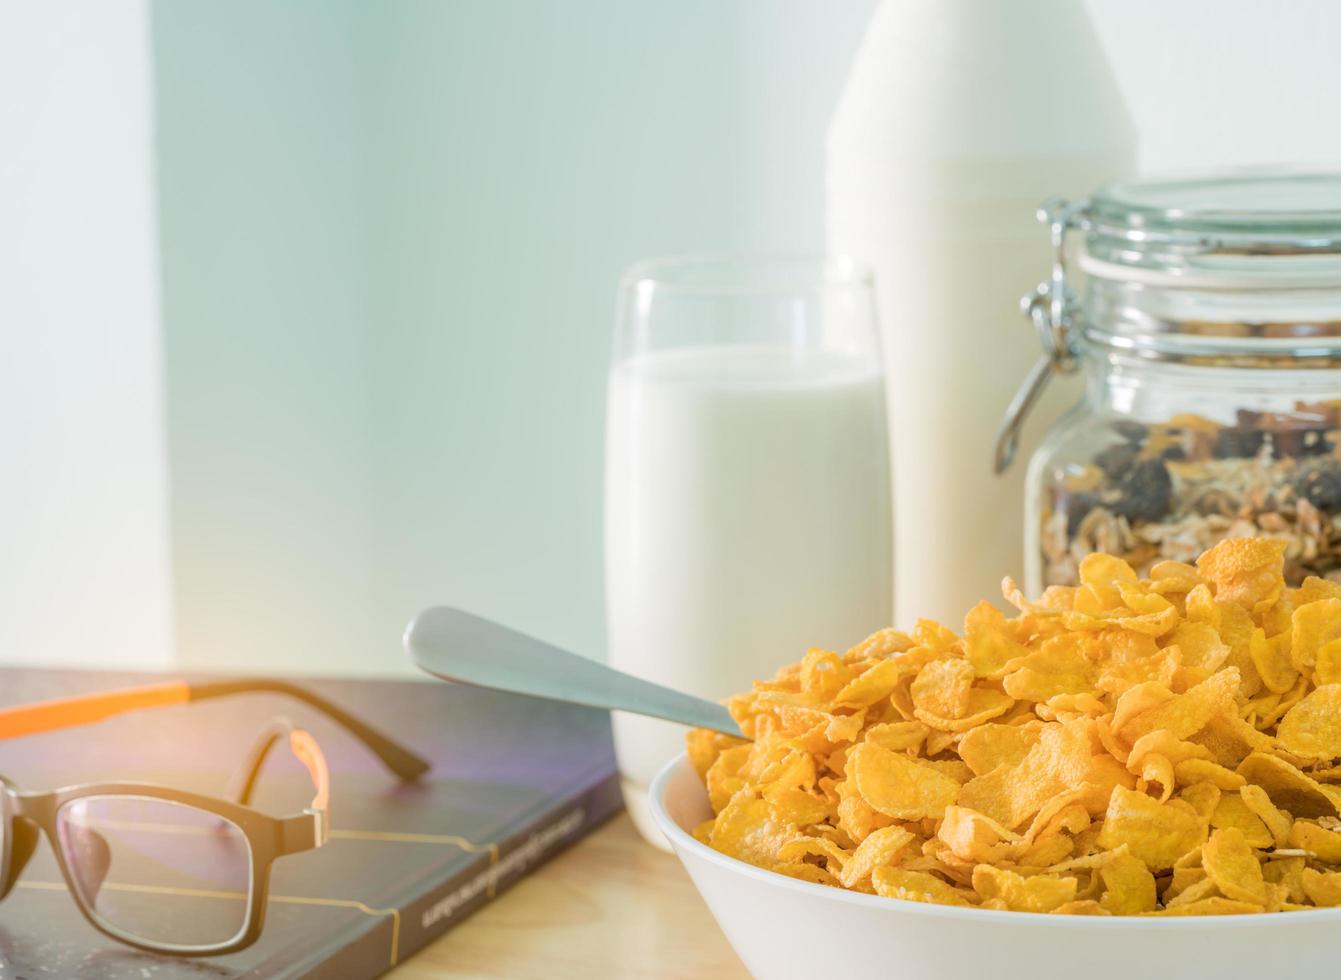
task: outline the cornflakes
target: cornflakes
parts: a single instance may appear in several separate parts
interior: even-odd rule
[[[1209,879],[1224,897],[1263,905],[1267,904],[1266,885],[1259,860],[1240,830],[1232,828],[1214,830],[1202,850],[1203,866]]]
[[[1302,757],[1329,761],[1341,756],[1341,684],[1327,684],[1316,689],[1292,707],[1280,721],[1276,737],[1283,748]]]
[[[802,881],[909,901],[1071,915],[1224,915],[1341,906],[1341,586],[1315,578],[1292,590],[1283,582],[1283,543],[1264,539],[1230,539],[1190,563],[1162,562],[1142,581],[1125,561],[1094,554],[1081,563],[1078,587],[1052,587],[1031,603],[1008,578],[1002,592],[1019,613],[1011,617],[984,601],[967,614],[963,636],[925,619],[909,633],[885,629],[843,653],[818,649],[727,703],[748,741],[697,730],[689,735],[689,759],[705,785],[715,815],[695,835],[724,854]]]
[[[1104,909],[1114,915],[1129,915],[1153,911],[1157,905],[1156,882],[1145,862],[1120,850],[1099,869],[1099,876],[1104,890],[1100,902]]]
[[[869,879],[875,868],[893,865],[902,852],[915,839],[913,834],[901,828],[891,826],[875,831],[867,836],[846,861],[838,875],[839,880],[844,887],[852,888]]]
[[[1170,869],[1178,858],[1200,846],[1206,838],[1208,824],[1203,822],[1197,808],[1182,799],[1162,803],[1143,792],[1115,786],[1098,841],[1101,848],[1112,849],[1126,845],[1130,853],[1144,862],[1151,871]]]
[[[877,893],[883,896],[927,903],[967,906],[974,903],[957,889],[934,875],[928,873],[884,867],[876,869],[871,878]]]
[[[930,767],[920,765],[906,754],[897,753],[864,741],[848,754],[846,766],[849,776],[862,800],[875,811],[897,819],[910,820],[941,817],[947,806],[951,805],[960,792],[960,783]]]
[[[1037,876],[1026,878],[1014,872],[980,863],[973,872],[973,887],[985,904],[999,903],[999,907],[1014,911],[1049,912],[1075,899],[1078,881],[1073,877],[1056,878]]]
[[[1210,826],[1214,829],[1236,828],[1251,846],[1260,849],[1269,849],[1275,845],[1276,839],[1272,832],[1258,815],[1251,810],[1238,793],[1223,793],[1220,798],[1210,818]]]
[[[1341,863],[1341,834],[1313,823],[1305,821],[1296,821],[1289,834],[1289,844],[1329,864]]]

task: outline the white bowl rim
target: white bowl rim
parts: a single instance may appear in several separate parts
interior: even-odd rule
[[[990,921],[997,924],[1035,922],[1058,928],[1143,929],[1188,929],[1191,924],[1215,928],[1247,927],[1270,928],[1274,924],[1341,919],[1341,907],[1283,912],[1159,917],[1155,916],[1110,916],[1064,915],[959,907],[883,897],[807,882],[758,867],[728,856],[700,842],[676,824],[664,807],[663,798],[671,779],[679,768],[690,766],[686,753],[681,753],[668,762],[653,780],[649,793],[649,805],[654,821],[677,851],[684,850],[733,873],[756,879],[770,885],[828,901],[836,901],[870,909],[890,911],[893,902],[903,914],[974,921]]]

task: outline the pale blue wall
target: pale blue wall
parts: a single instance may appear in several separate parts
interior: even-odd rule
[[[589,654],[603,651],[600,540],[604,379],[617,273],[636,257],[687,250],[820,248],[823,128],[870,2],[580,2],[228,3],[164,0],[154,7],[178,644],[187,663],[383,671],[401,667],[398,631],[420,605],[455,602]]]
[[[374,572],[367,536],[370,480],[368,341],[361,202],[362,133],[358,110],[359,25],[349,2],[172,2],[154,3],[153,16],[173,558],[178,653],[186,663],[260,667],[305,662],[315,668],[348,666],[375,645],[367,599]],[[395,656],[394,642],[383,645],[382,657]]]

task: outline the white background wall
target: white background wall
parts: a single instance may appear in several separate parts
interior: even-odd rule
[[[0,0],[0,451],[0,659],[166,662],[172,651],[188,666],[388,672],[403,669],[396,634],[416,607],[436,600],[464,605],[583,652],[601,653],[600,480],[604,371],[617,272],[637,256],[690,249],[818,247],[824,124],[872,0],[573,0],[402,0],[396,4],[187,0]],[[1341,5],[1323,0],[1086,0],[1142,133],[1146,169],[1282,160],[1341,160],[1341,75],[1334,69]]]
[[[1264,162],[1327,162],[1341,166],[1341,75],[1335,68],[1337,38],[1341,38],[1341,5],[1331,0],[1085,0],[1142,134],[1141,161],[1142,169],[1175,169]]]
[[[163,429],[151,88],[146,3],[142,0],[103,0],[96,2],[0,0],[0,659],[12,662],[166,665],[172,658]]]

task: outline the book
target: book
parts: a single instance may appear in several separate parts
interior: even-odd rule
[[[102,936],[79,913],[44,839],[0,910],[0,977],[95,977],[110,980],[176,980],[180,978],[371,978],[379,975],[438,937],[542,862],[618,811],[621,803],[607,712],[437,682],[295,679],[430,760],[433,769],[414,784],[398,782],[360,742],[313,708],[277,694],[248,694],[133,712],[87,726],[0,742],[0,773],[21,789],[44,790],[87,782],[142,779],[222,798],[226,782],[261,730],[278,715],[312,732],[323,749],[331,772],[330,837],[325,846],[275,861],[264,932],[253,947],[220,957],[184,958],[142,952]],[[10,705],[147,683],[165,678],[142,674],[0,668],[0,705]],[[275,816],[300,812],[311,801],[311,778],[298,762],[276,751],[260,776],[252,805]]]

